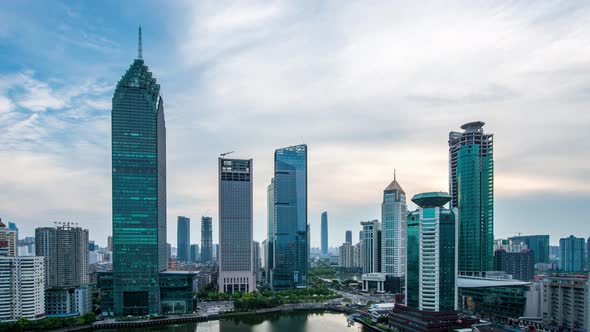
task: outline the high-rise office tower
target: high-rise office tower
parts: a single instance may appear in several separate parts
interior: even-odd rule
[[[493,149],[493,134],[487,134],[483,132],[484,122],[477,121],[464,124],[461,128],[465,132],[449,132],[449,185],[451,197],[451,208],[457,207],[462,220],[459,226],[459,274],[481,276],[484,272],[492,270],[494,233],[493,225],[494,217],[494,172]]]
[[[198,262],[199,260],[199,245],[197,244],[194,244],[190,245],[190,261],[193,262]]]
[[[406,332],[410,320],[413,326],[430,326],[431,322],[439,331],[448,330],[456,324],[458,319],[457,278],[457,225],[459,221],[458,208],[450,210],[442,207],[451,200],[450,194],[439,192],[429,192],[415,195],[411,200],[420,207],[415,211],[410,213],[407,218],[407,237],[406,296],[406,305],[396,305],[390,315],[389,324]],[[415,331],[424,331],[427,329],[418,329]]]
[[[237,292],[241,293],[254,291],[256,286],[253,263],[253,169],[252,160],[232,159],[219,158],[219,254],[218,258],[219,266],[219,272],[218,283],[220,292],[232,293]]]
[[[405,192],[396,180],[395,171],[394,174],[394,179],[385,189],[383,193],[382,212],[382,221],[381,272],[386,273],[394,277],[403,277],[405,273],[406,255],[406,236],[407,226],[406,222],[407,212]]]
[[[274,240],[275,218],[274,193],[274,178],[273,178],[267,188],[267,244],[265,252],[266,256],[266,273],[265,277],[268,284],[271,284],[271,275],[272,269],[274,265]]]
[[[362,221],[361,224],[363,228],[361,242],[362,262],[363,274],[381,272],[381,256],[382,236],[381,223],[377,220],[373,220],[371,221]]]
[[[345,243],[353,244],[352,243],[352,232],[351,230],[347,230],[345,234]]]
[[[534,281],[534,268],[535,254],[533,250],[529,249],[524,249],[520,252],[508,252],[503,249],[495,250],[494,257],[494,271],[503,271],[512,276],[512,278],[523,281]]]
[[[0,256],[4,256],[13,257],[17,256],[17,231],[11,229],[4,224],[0,218]]]
[[[526,244],[527,248],[532,250],[535,254],[535,263],[549,263],[550,235],[524,235],[520,236],[510,237],[509,240],[522,242]]]
[[[159,272],[167,269],[166,234],[166,132],[164,112],[164,103],[160,93],[160,86],[143,61],[141,48],[141,27],[139,31],[138,55],[117,85],[112,101],[112,171],[113,291],[114,315],[135,315],[158,314],[160,310]]]
[[[31,320],[39,319],[45,317],[45,289],[43,280],[45,275],[44,266],[44,258],[37,256],[24,256],[19,257],[0,257],[0,299],[0,321],[15,321],[22,317]]]
[[[213,254],[212,231],[212,217],[202,216],[201,221],[201,263],[210,263],[213,259]]]
[[[36,255],[44,257],[46,278],[45,283],[46,288],[75,286],[89,283],[89,275],[88,230],[77,227],[77,224],[66,222],[58,222],[55,227],[44,227],[35,229],[35,249]]]
[[[354,267],[354,248],[350,243],[346,242],[345,241],[341,247],[339,247],[339,263],[340,267],[346,268],[350,268]]]
[[[586,243],[584,238],[577,238],[572,235],[568,237],[560,239],[559,246],[559,270],[565,272],[582,272],[586,261],[585,257]]]
[[[327,257],[328,253],[328,216],[327,212],[323,212],[321,215],[321,253],[323,257]]]
[[[253,241],[253,267],[255,279],[254,283],[256,284],[262,281],[260,277],[261,277],[261,267],[262,261],[261,263],[260,247],[260,243],[256,241]]]
[[[272,271],[272,280],[271,285],[273,289],[283,289],[307,286],[307,270],[309,251],[308,241],[307,202],[307,145],[298,145],[275,150],[274,161],[274,253],[273,257],[274,263]]]
[[[177,223],[177,260],[186,262],[190,261],[190,218],[182,216],[178,216]]]

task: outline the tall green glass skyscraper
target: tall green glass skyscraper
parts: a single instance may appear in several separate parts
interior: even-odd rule
[[[466,123],[461,127],[465,132],[450,132],[449,137],[449,183],[451,198],[451,208],[457,207],[462,220],[459,226],[459,274],[481,276],[486,271],[491,271],[493,267],[493,253],[494,187],[493,135],[483,133],[484,122],[479,122]]]
[[[163,101],[160,95],[160,87],[143,61],[141,51],[141,27],[139,33],[139,54],[117,85],[112,102],[112,204],[113,252],[113,303],[115,315],[134,315],[157,314],[160,310],[159,272],[167,268],[166,237],[166,133]]]

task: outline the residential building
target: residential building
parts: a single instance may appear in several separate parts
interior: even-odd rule
[[[518,235],[520,236],[510,237],[509,240],[521,242],[525,243],[527,247],[535,252],[535,264],[540,263],[550,263],[549,257],[550,257],[549,253],[550,245],[550,239],[549,235]]]
[[[381,272],[381,223],[377,220],[370,221],[360,221],[363,229],[362,234],[362,248],[361,250],[362,254],[361,261],[362,259],[363,274]]]
[[[448,209],[442,207],[452,199],[449,194],[441,192],[430,192],[415,195],[411,200],[420,207],[415,211],[410,213],[407,218],[407,255],[405,305],[399,304],[392,311],[389,317],[390,325],[402,331],[446,331],[456,325],[458,320],[457,285],[457,271],[458,267],[457,256],[457,227],[459,223],[458,208]]]
[[[253,165],[252,160],[219,158],[219,253],[218,258],[219,274],[218,283],[220,292],[231,293],[238,292],[242,293],[251,292],[256,289],[255,270],[253,262]]]
[[[166,130],[163,99],[160,92],[160,86],[143,61],[141,49],[141,27],[139,30],[138,55],[117,84],[112,101],[111,127],[112,131],[112,211],[113,247],[113,294],[114,314],[118,316],[160,314],[160,300],[159,273],[167,269],[166,216],[167,211],[166,196]]]
[[[43,227],[35,229],[35,251],[38,256],[43,256],[45,261],[44,268],[46,277],[45,284],[45,288],[60,287],[70,287],[89,283],[89,271],[88,230],[78,227],[77,223],[67,222],[56,222],[54,227]]]
[[[497,239],[495,240],[494,241],[494,253],[498,250],[504,250],[509,253],[514,252],[518,253],[525,249],[529,249],[525,242],[515,240],[511,239]]]
[[[353,267],[357,268],[361,268],[363,267],[362,260],[362,242],[359,242],[354,245],[353,246]]]
[[[112,246],[113,248],[112,241],[112,236],[108,236],[107,239],[107,251],[112,252]]]
[[[307,145],[297,145],[275,150],[274,159],[274,242],[273,267],[271,271],[271,287],[276,290],[303,287],[307,287],[307,273],[309,250],[309,240],[307,214]]]
[[[533,281],[534,279],[535,252],[529,249],[525,249],[520,252],[508,252],[503,249],[495,250],[494,259],[494,271],[502,271],[512,276],[512,278],[523,281]]]
[[[352,232],[351,230],[347,230],[345,234],[345,242],[351,244],[352,246]]]
[[[267,188],[267,243],[265,251],[266,256],[265,261],[266,283],[269,284],[271,283],[271,272],[274,265],[274,240],[275,218],[274,195],[274,178],[273,178]]]
[[[178,216],[177,223],[177,260],[185,262],[190,262],[190,218],[183,216]]]
[[[354,248],[350,243],[346,242],[344,242],[342,246],[339,247],[339,265],[342,267],[346,268],[350,268],[354,267]]]
[[[45,293],[44,280],[45,276],[44,263],[44,258],[39,256],[19,256],[15,257],[5,256],[0,256],[0,293],[0,322],[13,321],[23,318],[30,320],[40,319],[45,317],[45,303],[44,299]]]
[[[83,285],[75,287],[66,287],[50,288],[45,291],[45,299],[46,315],[50,317],[53,316],[63,317],[77,315],[83,315],[92,311],[92,287],[88,285]]]
[[[17,231],[8,227],[3,223],[0,218],[0,256],[14,257],[17,256]]]
[[[201,221],[201,263],[210,263],[213,259],[213,254],[212,231],[212,217],[202,216]]]
[[[586,331],[590,329],[590,284],[588,276],[557,276],[546,276],[542,278],[543,288],[543,323],[549,324],[557,330],[562,331]]]
[[[585,238],[577,238],[572,235],[568,237],[560,239],[559,246],[559,270],[565,272],[582,272],[584,269],[586,261],[585,257],[586,243]]]
[[[494,194],[493,134],[486,134],[483,130],[484,122],[477,121],[464,124],[461,128],[464,132],[449,132],[449,187],[451,198],[451,208],[457,208],[462,220],[459,229],[459,246],[458,251],[459,273],[465,275],[483,276],[484,272],[492,270],[493,252]]]
[[[327,212],[324,211],[321,215],[321,254],[323,257],[327,257],[328,253],[328,216]]]
[[[197,244],[192,244],[190,247],[190,261],[193,262],[198,262],[200,258],[199,255],[199,245]]]
[[[382,272],[394,277],[404,277],[406,260],[406,239],[407,225],[406,220],[407,216],[407,212],[405,192],[398,183],[394,171],[394,179],[385,189],[383,193],[383,201],[381,207],[382,211],[381,254],[381,272]]]

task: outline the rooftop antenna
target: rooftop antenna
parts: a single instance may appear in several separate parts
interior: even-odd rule
[[[396,181],[396,170],[394,167],[394,181]]]
[[[142,35],[141,26],[139,26],[138,43],[138,59],[142,60]]]

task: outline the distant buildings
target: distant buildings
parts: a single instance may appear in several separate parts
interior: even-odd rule
[[[197,244],[193,244],[191,245],[190,246],[190,261],[193,262],[198,262],[200,258],[199,255],[199,245]]]
[[[528,249],[528,247],[524,242],[511,239],[498,239],[494,240],[494,253],[498,250],[504,250],[507,252],[520,252],[525,249]]]
[[[461,227],[459,227],[459,274],[481,276],[487,271],[492,270],[494,232],[493,228],[494,212],[494,185],[493,135],[484,133],[483,130],[484,122],[469,122],[461,126],[462,132],[449,132],[449,183],[451,199],[451,208],[457,208],[461,219]]]
[[[275,217],[274,194],[274,177],[270,183],[267,187],[267,242],[265,252],[265,261],[266,283],[271,285],[271,273],[274,266],[274,247]]]
[[[219,272],[218,283],[220,292],[231,293],[238,292],[242,293],[255,291],[256,287],[255,272],[253,261],[253,188],[252,181],[253,167],[252,160],[219,158],[219,253],[218,260]]]
[[[323,212],[321,215],[321,254],[324,258],[328,256],[328,216],[327,212]]]
[[[361,224],[363,228],[362,233],[361,250],[362,256],[361,258],[363,270],[363,274],[381,272],[381,223],[377,220],[373,220],[371,221],[362,221]]]
[[[339,248],[339,265],[342,267],[346,268],[350,268],[355,267],[354,264],[354,248],[350,243],[346,242],[340,247]]]
[[[526,235],[522,236],[518,236],[509,238],[509,240],[521,242],[525,243],[527,247],[535,252],[535,264],[540,263],[548,263],[551,261],[549,260],[550,254],[549,252],[550,248],[550,239],[549,235]]]
[[[565,272],[579,272],[583,271],[586,263],[585,253],[586,247],[586,242],[584,238],[577,238],[572,235],[568,237],[560,239],[559,244],[559,270]]]
[[[560,276],[547,276],[542,279],[543,289],[542,293],[543,295],[543,323],[553,325],[557,330],[570,331],[587,331],[590,327],[590,284],[588,277]]]
[[[190,218],[182,216],[178,216],[177,221],[177,260],[185,262],[189,262],[191,259],[190,254]]]
[[[405,305],[396,305],[389,317],[390,325],[403,331],[425,331],[435,324],[440,331],[448,329],[456,325],[458,318],[457,287],[457,229],[459,220],[458,209],[454,208],[450,210],[442,207],[451,200],[450,194],[438,192],[416,194],[411,200],[420,207],[408,215],[407,222],[407,235],[406,298]],[[410,326],[422,327],[411,330]]]
[[[24,318],[32,320],[44,318],[45,314],[45,291],[44,280],[45,276],[44,261],[44,257],[34,256],[18,257],[0,256],[0,298],[0,321],[14,321],[20,318]]]
[[[88,230],[77,227],[77,224],[66,222],[58,222],[55,227],[43,227],[35,229],[35,251],[38,256],[43,256],[45,261],[44,269],[46,274],[45,283],[45,288],[60,287],[70,287],[89,283],[89,271]]]
[[[261,263],[261,254],[260,256],[261,251],[259,242],[255,241],[253,241],[253,267],[255,279],[255,285],[261,282],[262,282]]]
[[[309,251],[309,243],[307,215],[307,145],[297,145],[275,150],[274,167],[274,242],[273,267],[271,271],[271,287],[276,290],[307,286],[307,271]]]
[[[212,217],[202,216],[201,221],[201,263],[208,263],[212,261],[213,257],[212,229]]]
[[[382,211],[381,252],[381,272],[382,272],[394,277],[403,277],[405,273],[406,257],[407,222],[406,224],[407,212],[405,193],[397,181],[394,172],[394,179],[385,189],[383,193],[383,201],[381,207]]]
[[[352,246],[352,232],[351,230],[347,230],[345,234],[345,242],[351,244]]]
[[[494,271],[503,271],[510,275],[515,279],[526,281],[533,281],[534,279],[535,252],[529,249],[524,249],[520,252],[508,252],[503,249],[499,249],[495,251],[494,258]]]
[[[8,227],[3,223],[0,218],[0,256],[14,257],[17,256],[17,231]]]

